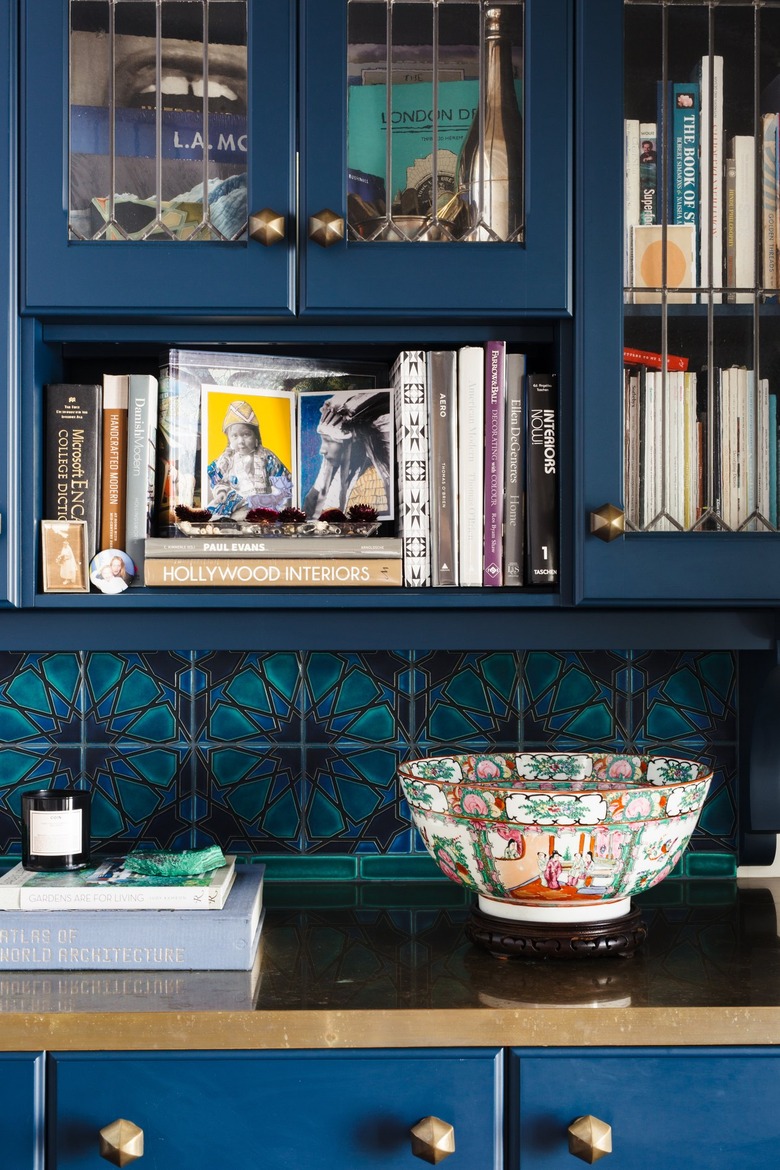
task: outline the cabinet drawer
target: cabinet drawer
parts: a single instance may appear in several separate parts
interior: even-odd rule
[[[514,1131],[509,1166],[514,1170],[550,1170],[578,1165],[568,1150],[567,1126],[577,1117],[590,1114],[611,1125],[613,1153],[605,1164],[616,1170],[645,1170],[652,1166],[687,1167],[728,1167],[732,1170],[763,1170],[776,1161],[780,1124],[777,1102],[780,1091],[780,1052],[765,1048],[721,1049],[635,1049],[616,1051],[592,1050],[585,1056],[571,1049],[554,1052],[513,1051],[510,1076],[510,1117]]]
[[[215,1166],[294,1170],[307,1165],[321,1170],[410,1167],[420,1163],[411,1154],[409,1129],[424,1116],[434,1115],[454,1125],[458,1163],[472,1170],[498,1170],[502,1163],[501,1126],[502,1062],[497,1050],[448,1050],[444,1053],[384,1052],[234,1053],[53,1054],[49,1067],[49,1088],[56,1115],[49,1119],[49,1170],[92,1170],[106,1164],[98,1153],[98,1130],[121,1117],[144,1130],[143,1170],[208,1170]]]

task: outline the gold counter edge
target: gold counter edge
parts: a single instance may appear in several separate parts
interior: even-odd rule
[[[586,1046],[651,1046],[780,1045],[780,1007],[702,1008],[637,1008],[615,1009],[569,1007],[487,1011],[483,1009],[296,1011],[65,1013],[47,1015],[4,1013],[0,1017],[0,1051],[77,1050],[87,1051],[152,1050],[277,1050],[292,1049]]]

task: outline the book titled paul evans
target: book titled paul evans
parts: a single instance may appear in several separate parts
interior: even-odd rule
[[[235,880],[222,910],[205,916],[185,909],[150,910],[143,914],[126,910],[71,909],[64,916],[50,910],[6,910],[0,913],[0,971],[5,970],[249,970],[253,965],[263,923],[263,864],[242,864],[235,866]]]
[[[85,520],[87,524],[87,545],[90,558],[96,553],[99,529],[102,407],[102,386],[98,384],[49,383],[44,388],[44,434],[45,438],[43,520]]]
[[[527,398],[527,439],[526,462],[527,481],[526,502],[527,537],[527,572],[526,583],[530,585],[554,585],[558,583],[559,569],[558,469],[559,450],[558,438],[559,420],[557,382],[554,375],[529,373],[526,380]]]

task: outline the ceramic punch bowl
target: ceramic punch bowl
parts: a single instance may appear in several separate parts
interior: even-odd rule
[[[511,753],[446,755],[409,761],[398,769],[401,786],[426,847],[446,875],[478,893],[480,910],[493,916],[523,922],[570,922],[607,921],[629,912],[631,895],[654,886],[673,870],[690,840],[710,785],[712,771],[702,763],[665,756],[640,756],[594,751],[582,753]]]

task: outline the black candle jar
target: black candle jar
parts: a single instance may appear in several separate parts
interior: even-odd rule
[[[45,789],[22,794],[22,863],[25,868],[37,871],[57,871],[78,869],[89,864],[90,838],[90,792],[86,790],[68,789]]]

